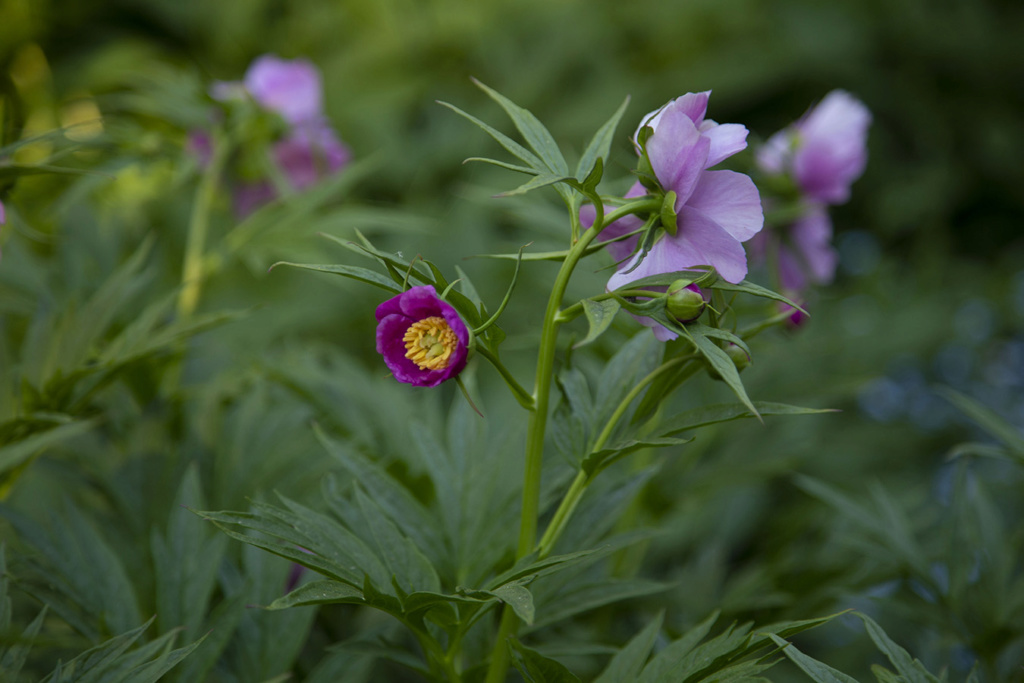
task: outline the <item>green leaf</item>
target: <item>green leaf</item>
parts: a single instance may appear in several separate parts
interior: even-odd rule
[[[662,592],[671,588],[676,584],[640,579],[625,580],[614,577],[586,583],[573,582],[568,588],[556,594],[555,598],[549,602],[542,604],[539,617],[533,625],[536,629],[565,620],[575,615],[613,603],[642,597]]]
[[[279,610],[298,606],[328,604],[364,604],[363,594],[361,590],[346,583],[328,580],[320,580],[308,583],[282,597],[275,600],[267,606],[267,610]]]
[[[801,652],[794,646],[778,636],[771,634],[771,640],[782,648],[784,654],[816,683],[858,683],[855,679],[823,663],[816,660]]]
[[[532,592],[519,582],[511,582],[497,588],[490,592],[512,608],[518,617],[528,625],[534,623],[535,610]]]
[[[715,404],[685,411],[674,416],[659,424],[658,435],[665,436],[733,420],[755,417],[746,405],[734,403],[732,404]],[[762,416],[806,415],[839,412],[834,409],[814,409],[773,402],[755,401],[754,405],[757,409],[757,413]]]
[[[654,683],[664,680],[684,663],[687,657],[708,634],[720,614],[716,611],[707,618],[689,630],[685,634],[662,649],[643,669],[637,683]],[[673,679],[677,681],[684,680],[681,675]]]
[[[538,175],[539,172],[535,169],[485,157],[471,157],[464,160],[464,163],[473,162],[481,162],[500,167],[509,170],[529,175]]]
[[[301,264],[281,261],[272,265],[271,270],[279,266],[289,266],[302,269],[341,275],[345,277],[376,286],[396,294],[401,293],[402,289],[390,279],[376,272],[364,268],[341,265]]]
[[[503,147],[512,154],[523,161],[531,168],[538,173],[544,172],[545,164],[535,155],[504,134],[475,117],[455,106],[446,102],[438,101],[439,104],[451,110],[470,121],[485,131]]]
[[[649,448],[660,448],[688,444],[693,439],[666,438],[648,438],[632,440],[615,445],[590,454],[581,464],[581,468],[591,476],[604,469],[620,459],[638,450]]]
[[[727,282],[720,279],[709,286],[714,289],[725,291],[744,293],[781,302],[786,304],[796,309],[809,316],[810,314],[799,305],[787,297],[745,280],[737,284]]]
[[[608,299],[597,301],[586,299],[581,302],[589,324],[588,334],[584,339],[574,345],[574,348],[578,348],[593,341],[609,328],[621,306],[616,299]]]
[[[869,635],[876,645],[886,656],[906,683],[940,683],[940,679],[928,672],[921,662],[911,657],[907,651],[894,642],[876,622],[863,613],[853,613],[863,621]]]
[[[649,655],[659,634],[664,615],[662,611],[651,623],[635,636],[614,656],[594,683],[618,683],[626,681],[635,681],[639,677],[641,670]]]
[[[1024,439],[1013,425],[1005,420],[979,401],[947,387],[937,387],[935,391],[945,398],[957,408],[974,421],[988,433],[1003,443],[1020,459],[1024,460]]]
[[[0,474],[7,472],[30,459],[45,449],[64,441],[82,435],[97,425],[97,420],[83,420],[62,425],[27,437],[19,441],[5,445],[0,450]]]
[[[517,638],[509,637],[508,644],[511,652],[513,664],[523,677],[526,683],[579,683],[580,679],[570,672],[565,666],[558,662],[542,655],[536,651],[524,645]]]
[[[687,338],[693,342],[697,349],[747,408],[760,420],[760,415],[754,405],[748,397],[736,367],[733,361],[726,352],[699,332],[685,326],[681,329],[685,331]]]
[[[504,109],[522,136],[543,161],[549,171],[554,174],[568,176],[568,167],[553,137],[550,133],[531,112],[517,105],[507,98],[475,79],[471,79],[475,85],[481,89]]]
[[[512,190],[499,193],[497,197],[508,197],[526,194],[530,191],[570,180],[575,180],[572,176],[568,176],[545,173],[540,173],[525,183]]]
[[[628,106],[631,99],[627,96],[623,102],[609,120],[602,125],[590,141],[583,153],[576,168],[576,177],[582,181],[589,175],[599,159],[606,159],[609,154],[611,142],[618,125]]]
[[[356,486],[355,491],[356,502],[367,524],[367,530],[374,541],[380,556],[391,573],[407,592],[420,591],[428,591],[435,592],[440,590],[440,580],[432,564],[415,543],[401,533],[379,505],[364,493],[362,487]]]

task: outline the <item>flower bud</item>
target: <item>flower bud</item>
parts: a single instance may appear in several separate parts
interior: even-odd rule
[[[688,280],[680,279],[671,284],[667,292],[666,306],[668,313],[679,322],[683,324],[689,323],[698,319],[706,307],[706,302],[700,287]]]
[[[738,372],[741,372],[752,363],[748,354],[740,347],[732,343],[730,343],[725,346],[724,350],[729,357],[733,362]],[[723,380],[721,376],[714,368],[709,365],[707,369],[709,377],[715,380]]]

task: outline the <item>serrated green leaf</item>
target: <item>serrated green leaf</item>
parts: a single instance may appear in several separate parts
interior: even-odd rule
[[[614,655],[602,673],[595,679],[594,683],[617,683],[637,680],[643,667],[649,656],[659,633],[663,619],[664,613],[662,612],[639,633],[635,636],[618,652]]]
[[[319,264],[303,264],[281,261],[272,265],[271,269],[281,266],[288,266],[313,271],[340,275],[347,278],[370,284],[396,294],[401,293],[401,287],[390,279],[373,271],[364,268],[341,265]]]
[[[415,543],[401,533],[379,505],[364,493],[362,487],[355,487],[355,499],[366,521],[368,530],[376,545],[379,554],[390,572],[407,592],[418,591],[436,592],[440,590],[440,580],[432,564]]]
[[[772,641],[779,645],[785,655],[816,683],[858,683],[855,679],[803,653],[787,641],[773,634],[769,634]]]
[[[578,348],[595,340],[610,327],[616,314],[621,307],[618,301],[614,299],[608,299],[597,301],[586,299],[581,302],[589,324],[588,334],[584,339],[574,345],[574,348]]]
[[[364,604],[363,594],[361,590],[348,584],[336,581],[326,580],[321,580],[308,583],[273,601],[266,609],[271,610],[279,610],[299,606],[327,604]]]

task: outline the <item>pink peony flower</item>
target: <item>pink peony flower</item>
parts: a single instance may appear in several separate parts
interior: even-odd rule
[[[433,286],[426,285],[414,287],[380,304],[375,312],[378,323],[376,334],[376,346],[397,381],[425,387],[433,387],[458,375],[465,367],[468,355],[469,333],[461,318],[452,306],[438,297]]]
[[[675,192],[676,234],[663,233],[646,255],[634,254],[609,280],[608,289],[616,289],[641,278],[703,265],[713,266],[724,280],[735,283],[743,280],[747,272],[746,255],[741,244],[755,235],[763,226],[763,214],[759,194],[750,177],[733,171],[708,169],[746,147],[747,128],[738,124],[719,124],[705,117],[710,92],[685,94],[645,117],[636,135],[647,125],[654,130],[646,142],[646,151],[657,181],[664,190]],[[602,233],[603,239],[619,236],[642,226],[640,218],[629,216],[609,225]],[[634,237],[609,247],[613,257],[621,260],[634,252],[638,239]],[[643,196],[647,192],[638,181],[625,197]],[[592,224],[593,208],[581,217]]]

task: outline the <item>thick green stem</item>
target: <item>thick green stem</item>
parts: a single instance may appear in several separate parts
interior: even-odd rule
[[[191,212],[184,259],[182,278],[182,288],[178,298],[177,310],[179,317],[186,318],[193,313],[198,304],[204,273],[204,253],[212,204],[215,197],[223,167],[228,156],[229,146],[223,136],[215,132],[213,136],[211,158],[201,178]]]
[[[591,243],[611,221],[634,212],[658,210],[660,203],[650,199],[641,199],[627,204],[613,211],[606,220],[603,205],[598,197],[591,196],[596,213],[591,229],[586,230],[572,247],[561,266],[552,289],[545,312],[539,348],[536,378],[533,396],[534,408],[529,417],[526,445],[520,531],[516,558],[520,559],[531,553],[536,544],[544,444],[557,342],[561,303],[573,271]],[[512,610],[505,606],[485,683],[499,683],[504,680],[509,664],[507,638],[515,634],[519,622]]]

